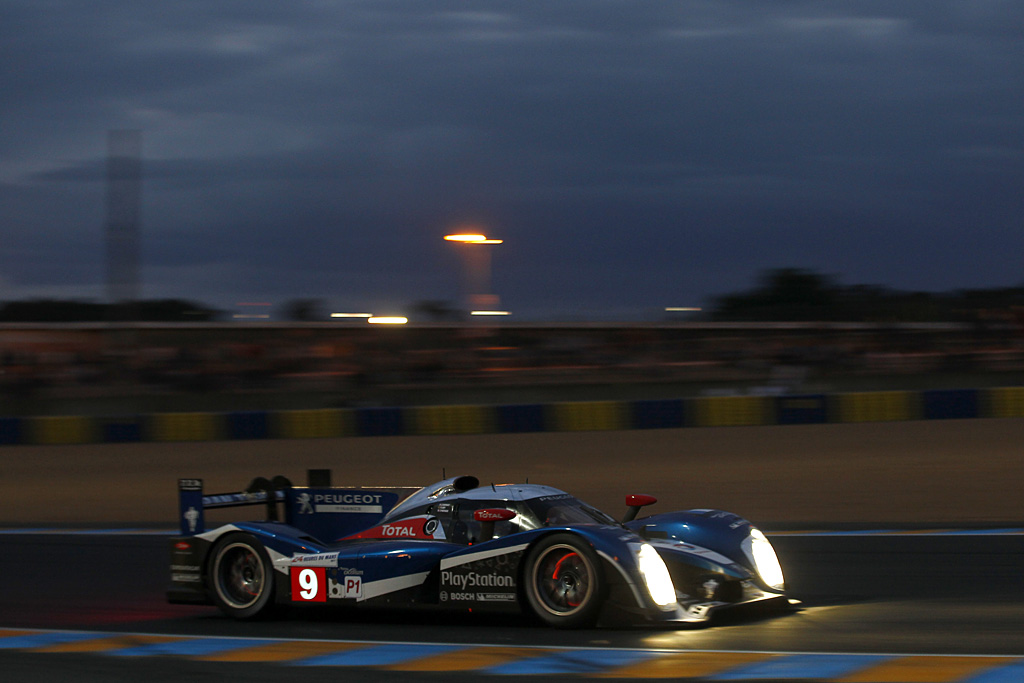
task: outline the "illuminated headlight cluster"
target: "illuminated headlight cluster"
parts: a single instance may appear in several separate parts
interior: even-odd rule
[[[637,555],[639,570],[644,579],[648,591],[654,603],[660,607],[667,607],[676,604],[676,592],[666,565],[664,561],[652,545],[645,543],[640,545]]]
[[[742,549],[764,583],[771,588],[783,591],[785,582],[782,569],[772,545],[759,529],[752,528],[750,534],[743,542]]]

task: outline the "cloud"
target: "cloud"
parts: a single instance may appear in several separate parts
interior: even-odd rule
[[[1011,254],[1024,244],[1003,227],[1018,205],[1024,135],[1019,57],[1024,39],[1024,6],[1010,2],[896,3],[866,0],[753,3],[744,1],[496,3],[415,0],[281,3],[267,1],[40,3],[9,0],[0,19],[0,87],[8,96],[0,113],[0,219],[6,230],[0,265],[10,291],[34,285],[85,289],[103,283],[106,131],[124,127],[143,130],[142,268],[147,296],[168,297],[185,288],[225,301],[253,286],[325,299],[333,292],[390,299],[451,297],[457,268],[439,237],[449,224],[478,220],[506,236],[493,273],[507,300],[529,310],[641,305],[676,286],[673,298],[691,301],[748,282],[763,268],[792,265],[925,287],[1016,278],[1016,268],[1000,257],[965,259],[962,269],[940,247],[981,219],[1000,237],[979,241],[977,248]],[[893,252],[919,253],[913,268],[898,265]]]

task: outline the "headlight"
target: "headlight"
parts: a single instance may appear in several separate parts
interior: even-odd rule
[[[776,590],[783,590],[785,582],[782,569],[772,545],[760,530],[752,528],[749,536],[744,540],[742,547],[745,554],[765,584]]]
[[[638,559],[639,570],[644,579],[648,591],[655,604],[661,607],[665,607],[676,603],[675,589],[664,561],[652,545],[645,543],[639,546]]]

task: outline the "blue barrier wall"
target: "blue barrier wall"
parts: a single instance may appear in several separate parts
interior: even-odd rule
[[[0,445],[33,445],[101,442],[112,443],[182,441],[322,438],[349,436],[387,436],[613,430],[622,429],[661,429],[756,425],[787,425],[918,420],[1024,417],[1024,387],[990,389],[907,391],[771,396],[733,396],[680,399],[481,406],[435,406],[212,413],[173,413],[95,418],[75,416],[0,417]]]

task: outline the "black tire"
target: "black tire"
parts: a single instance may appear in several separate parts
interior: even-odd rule
[[[531,549],[527,556],[524,573],[524,591],[526,600],[534,614],[545,623],[556,628],[585,628],[593,626],[596,622],[604,602],[606,587],[600,561],[595,551],[586,541],[572,534],[555,534],[544,538]]]
[[[273,569],[263,545],[252,535],[244,533],[231,533],[221,538],[212,549],[208,575],[208,583],[211,596],[219,608],[228,615],[237,619],[251,619],[268,615],[273,605],[274,583]]]

